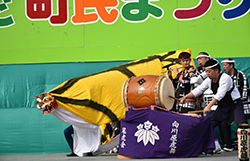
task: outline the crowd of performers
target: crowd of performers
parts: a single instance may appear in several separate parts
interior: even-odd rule
[[[215,147],[214,153],[220,153],[222,150],[227,151],[233,151],[231,136],[231,126],[234,120],[238,128],[241,123],[247,123],[250,118],[249,88],[247,76],[242,72],[235,69],[235,60],[229,58],[222,61],[223,67],[225,73],[222,72],[219,62],[215,59],[211,59],[210,55],[205,52],[200,52],[196,58],[198,62],[199,66],[195,67],[190,65],[191,61],[191,56],[189,52],[181,52],[179,55],[179,62],[182,66],[178,68],[175,66],[171,66],[166,75],[172,82],[175,89],[175,97],[178,99],[171,110],[180,113],[187,113],[190,111],[203,110],[204,115],[211,117],[212,125],[214,129]],[[64,108],[62,107],[65,102],[66,107],[70,104],[77,107],[84,105],[92,106],[110,116],[113,116],[109,109],[100,110],[106,108],[89,100],[78,101],[77,89],[82,93],[82,87],[78,88],[77,81],[83,85],[87,82],[80,82],[84,76],[67,81],[49,93],[41,94],[36,97],[38,103],[37,108],[43,110],[43,114],[50,113],[55,117],[61,121],[71,125],[64,131],[65,137],[72,151],[72,153],[66,156],[91,156],[94,152],[98,150],[100,145],[110,140],[112,138],[102,138],[108,135],[102,134],[102,132],[108,129],[109,136],[114,138],[120,130],[118,126],[107,126],[110,124],[106,124],[105,130],[101,130],[101,125],[90,120],[86,121],[81,116],[89,115],[84,112],[79,112],[74,109]],[[133,63],[134,64],[147,62],[149,64],[161,64],[156,56]],[[146,65],[142,68],[148,67],[149,69],[144,69],[148,74],[161,72],[162,70],[156,71],[149,68],[150,65]],[[75,96],[77,99],[70,98],[72,91],[77,94]],[[105,74],[109,75],[112,72],[117,72],[109,69]],[[122,68],[114,68],[117,70],[124,70],[127,65]],[[123,107],[119,116],[123,118]],[[219,143],[219,138],[222,138],[223,144]],[[124,78],[119,80],[122,82],[126,77],[125,75]],[[155,69],[158,70],[158,66],[155,65]],[[126,71],[121,73],[130,74]],[[66,93],[67,94],[63,97],[62,93]],[[109,89],[110,82],[106,88]],[[141,70],[136,68],[136,72]],[[93,83],[90,78],[89,83]],[[142,71],[141,75],[145,75]],[[72,133],[75,136],[72,138]],[[53,101],[55,97],[57,100]],[[222,149],[220,145],[223,145]],[[115,120],[120,120],[116,118]],[[113,123],[118,123],[113,121]]]
[[[249,88],[247,76],[242,72],[235,69],[235,60],[229,58],[222,61],[223,68],[225,73],[222,72],[219,62],[215,59],[211,59],[210,55],[205,52],[201,52],[196,58],[199,65],[197,68],[190,66],[191,56],[188,52],[182,52],[179,56],[179,61],[183,68],[183,70],[179,72],[177,67],[176,67],[168,71],[168,76],[173,82],[176,91],[174,97],[179,98],[172,110],[182,113],[186,113],[189,111],[199,110],[199,109],[203,110],[204,115],[211,117],[212,125],[214,130],[215,142],[215,148],[214,153],[220,153],[224,151],[230,152],[234,150],[231,138],[231,126],[234,120],[238,128],[240,124],[248,123],[250,113],[249,92]],[[219,137],[222,140],[224,149],[222,149],[219,142]],[[172,79],[172,71],[177,75],[175,79]],[[205,95],[211,93],[208,99]]]
[[[220,153],[223,151],[230,152],[234,150],[231,138],[231,124],[235,121],[238,128],[240,123],[248,123],[247,120],[250,119],[250,111],[249,88],[247,76],[242,72],[236,69],[235,68],[235,60],[229,58],[222,61],[223,67],[225,73],[222,72],[219,62],[215,59],[211,59],[210,55],[205,52],[200,52],[196,58],[199,65],[196,68],[191,65],[191,55],[187,52],[182,52],[179,56],[179,62],[182,66],[181,68],[177,68],[176,66],[168,71],[167,77],[172,80],[175,90],[175,97],[181,101],[176,101],[172,109],[172,111],[180,113],[188,113],[189,111],[204,110],[204,116],[210,116],[212,121],[212,125],[214,129],[215,147],[214,153]],[[78,156],[73,152],[72,139],[68,140],[69,136],[73,134],[72,126],[71,126],[65,130],[65,137],[71,148],[72,153],[67,156]],[[221,138],[223,146],[219,143],[220,137]],[[93,153],[87,153],[86,156],[91,156]],[[172,73],[173,73],[177,76],[173,79]],[[111,127],[109,131],[113,131]]]

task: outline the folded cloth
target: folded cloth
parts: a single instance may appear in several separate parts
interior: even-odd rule
[[[203,152],[207,153],[212,151],[215,147],[214,140],[213,131],[210,117],[201,117],[203,118],[189,116],[163,111],[156,111],[148,109],[143,110],[130,110],[126,112],[126,117],[121,120],[121,128],[119,148],[119,154],[121,155],[138,158],[175,158],[194,157],[199,155]]]

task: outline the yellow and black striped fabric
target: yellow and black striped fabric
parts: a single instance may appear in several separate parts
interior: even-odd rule
[[[101,125],[120,120],[125,117],[125,109],[122,102],[122,88],[125,81],[131,77],[134,76],[134,77],[144,75],[162,75],[162,71],[166,70],[161,68],[164,66],[174,61],[179,62],[178,55],[183,51],[191,53],[190,49],[185,50],[181,50],[169,52],[158,54],[138,60],[127,63],[104,71],[85,76],[75,78],[68,80],[49,92],[51,93],[57,102],[59,107],[71,112],[72,113],[90,123],[97,125]]]

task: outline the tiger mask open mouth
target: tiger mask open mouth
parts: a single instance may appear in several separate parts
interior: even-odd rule
[[[35,97],[37,101],[37,108],[40,110],[42,110],[42,114],[48,114],[50,113],[58,107],[58,106],[55,99],[54,98],[50,93],[41,93],[40,95]]]

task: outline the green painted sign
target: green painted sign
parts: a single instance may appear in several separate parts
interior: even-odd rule
[[[20,0],[16,1],[8,0],[3,0],[0,3],[0,41],[1,45],[0,50],[0,64],[52,63],[57,62],[79,62],[102,61],[122,61],[139,59],[157,53],[190,48],[194,57],[201,51],[206,51],[213,57],[217,58],[228,57],[249,57],[247,47],[250,43],[249,35],[250,19],[250,1],[248,0],[181,0],[176,1],[158,0]]]

